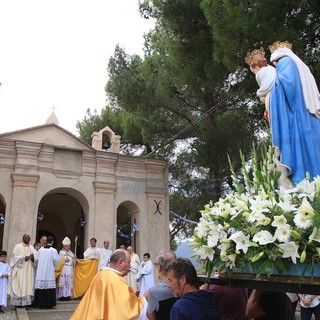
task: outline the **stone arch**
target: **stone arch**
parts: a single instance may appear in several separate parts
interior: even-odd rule
[[[72,242],[71,249],[75,252],[75,238],[78,237],[77,247],[76,249],[78,258],[81,258],[84,251],[84,235],[85,221],[89,211],[89,204],[85,196],[77,190],[70,188],[65,188],[61,187],[61,188],[52,189],[43,196],[39,203],[37,219],[37,242],[42,234],[53,235],[56,240],[56,247],[59,251],[62,247],[62,243],[61,243],[65,236],[70,238]]]
[[[130,201],[125,201],[118,205],[117,212],[117,228],[116,245],[118,249],[123,243],[126,247],[131,245],[137,253],[140,247],[139,239],[140,241],[139,231],[133,228],[136,226],[139,228],[140,213],[140,209],[134,202]]]
[[[4,198],[1,193],[0,196],[0,250],[4,249],[3,248],[3,241],[4,227],[5,221],[6,203]]]

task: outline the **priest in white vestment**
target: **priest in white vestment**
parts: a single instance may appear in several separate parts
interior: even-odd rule
[[[22,242],[16,245],[13,250],[9,264],[11,268],[11,277],[9,283],[8,293],[10,297],[11,304],[15,306],[26,306],[31,305],[33,299],[34,293],[34,273],[35,263],[34,256],[35,252],[34,248],[30,243],[30,236],[26,233],[23,237]]]
[[[109,240],[105,240],[104,243],[104,247],[100,249],[99,264],[99,271],[107,267],[108,267],[109,262],[111,254],[112,254],[112,250],[110,249],[109,248],[110,242]]]
[[[150,254],[146,252],[143,256],[143,261],[140,265],[140,267],[137,276],[137,280],[139,281],[140,285],[140,290],[139,297],[144,296],[144,293],[151,287],[155,285],[154,281],[153,264],[151,260],[150,259]]]
[[[125,277],[126,282],[136,291],[139,290],[139,286],[137,281],[136,278],[137,274],[139,270],[140,264],[140,259],[138,255],[136,254],[131,246],[129,246],[128,245],[127,250],[129,253],[131,258],[131,262],[130,271]]]

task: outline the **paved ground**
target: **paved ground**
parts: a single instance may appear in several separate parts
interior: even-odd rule
[[[16,320],[18,319],[17,316],[14,306],[8,306],[7,308],[3,307],[4,313],[1,313],[0,316],[0,320]]]
[[[80,300],[75,300],[68,302],[63,302],[57,301],[57,306],[53,309],[48,310],[44,310],[33,308],[16,308],[10,305],[6,308],[2,308],[5,312],[0,314],[0,320],[69,320],[72,314],[76,308]]]
[[[78,300],[73,300],[75,301],[62,302],[58,301],[57,306],[53,309],[46,310],[33,308],[27,308],[27,310],[28,320],[69,320],[72,314],[76,308],[79,302]]]
[[[31,308],[27,310],[24,308],[18,308],[16,309],[12,306],[2,309],[6,312],[4,314],[0,314],[0,320],[69,320],[72,314],[79,302],[80,301],[74,300],[76,301],[64,302],[57,302],[57,307],[51,310],[45,310],[35,309]],[[295,320],[300,320],[300,313],[296,312]],[[311,318],[314,319],[314,317]]]

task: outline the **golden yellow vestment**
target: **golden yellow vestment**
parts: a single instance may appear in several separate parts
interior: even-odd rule
[[[98,260],[93,259],[85,260],[79,260],[78,258],[76,265],[74,273],[73,298],[77,298],[83,296],[86,292],[88,289],[90,285],[92,280],[97,273],[98,267]]]
[[[143,306],[144,298],[138,298],[133,290],[125,281],[122,276],[112,269],[103,269],[93,279],[89,288],[85,295],[70,319],[71,320],[129,320],[138,317]]]
[[[55,278],[58,278],[60,275],[62,271],[65,261],[65,257],[62,257],[60,260],[60,261],[55,270]]]

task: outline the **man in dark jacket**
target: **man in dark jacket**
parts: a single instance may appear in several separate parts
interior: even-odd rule
[[[168,287],[172,289],[175,296],[180,299],[173,305],[170,316],[170,320],[220,320],[219,306],[213,294],[204,290],[199,290],[197,283],[197,272],[189,259],[178,258],[168,265],[167,269]]]

